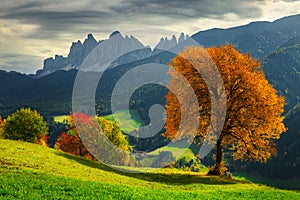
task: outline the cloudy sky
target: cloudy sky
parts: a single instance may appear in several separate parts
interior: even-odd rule
[[[226,28],[239,25],[246,24],[252,21],[272,21],[282,17],[296,14],[300,14],[300,1],[296,0],[175,0],[88,0],[86,1],[78,0],[0,0],[0,69],[9,71],[14,70],[26,73],[33,73],[38,69],[42,68],[44,58],[51,57],[56,54],[63,55],[67,55],[72,42],[79,40],[83,41],[88,33],[93,33],[97,40],[106,39],[112,31],[118,30],[125,34],[133,35],[146,45],[154,46],[162,36],[178,35],[182,32],[191,35],[199,31],[217,27],[220,28]]]

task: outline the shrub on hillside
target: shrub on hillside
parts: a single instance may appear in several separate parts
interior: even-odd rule
[[[30,108],[20,108],[22,109],[18,110],[14,113],[6,118],[1,125],[1,130],[2,134],[5,139],[18,140],[35,143],[34,142],[40,141],[42,136],[47,134],[48,129],[47,126],[46,122],[44,121],[42,116],[35,110],[31,110]]]
[[[201,164],[199,159],[189,159],[186,157],[182,157],[180,158],[174,163],[174,167],[180,169],[187,171],[199,172],[201,168]]]

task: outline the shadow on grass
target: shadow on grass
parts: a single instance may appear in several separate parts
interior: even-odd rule
[[[295,190],[299,191],[300,189],[300,178],[288,179],[272,179],[260,176],[260,175],[255,174],[251,174],[236,172],[237,173],[233,173],[237,176],[245,177],[248,180],[254,183],[259,184],[263,184],[272,187],[280,189],[291,190]]]
[[[238,180],[223,177],[199,175],[185,174],[168,174],[161,172],[154,173],[152,172],[143,173],[145,172],[134,173],[121,171],[110,167],[103,164],[99,162],[92,161],[87,159],[60,152],[55,153],[58,155],[75,161],[82,165],[93,168],[101,170],[107,171],[121,175],[151,182],[155,182],[162,183],[170,185],[184,185],[193,184],[200,183],[198,184],[217,185],[222,185],[242,183],[249,183],[248,181]]]

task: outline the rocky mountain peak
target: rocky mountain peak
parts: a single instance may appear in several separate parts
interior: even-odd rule
[[[91,33],[87,35],[87,37],[83,43],[79,40],[71,45],[69,53],[67,57],[56,55],[52,58],[45,59],[43,69],[37,72],[37,76],[40,77],[54,72],[58,70],[63,70],[78,69],[83,63],[90,53],[95,49],[94,55],[88,58],[93,60],[101,58],[104,62],[108,57],[121,55],[132,50],[143,49],[144,45],[138,40],[132,36],[127,36],[123,37],[119,31],[115,31],[111,33],[108,39],[97,41]],[[125,57],[114,62],[114,65],[124,64],[147,56],[152,52],[150,48],[146,50],[131,54],[126,60]],[[97,71],[99,69],[92,69]]]
[[[119,31],[115,31],[111,33],[109,37],[110,38],[117,35],[122,36],[120,32]]]
[[[186,38],[185,34],[182,32],[179,37],[178,42],[179,43],[183,42]]]
[[[87,71],[101,71],[108,67],[112,68],[117,66],[135,61],[146,57],[151,54],[151,49],[143,45],[139,40],[132,36],[125,35],[127,36],[123,37],[119,31],[115,31],[110,34],[109,38],[103,41],[92,51],[81,65],[81,69]]]
[[[95,39],[92,33],[90,33],[87,35],[87,39],[90,40],[95,40]]]
[[[83,45],[96,44],[97,44],[97,42],[93,35],[91,33],[87,35],[87,37],[84,42]]]
[[[161,38],[159,43],[156,45],[154,49],[155,51],[168,50],[180,43],[184,41],[187,37],[184,33],[181,33],[181,34],[178,39],[178,41],[175,35],[173,35],[171,39],[168,39],[168,37],[163,38],[163,37]]]

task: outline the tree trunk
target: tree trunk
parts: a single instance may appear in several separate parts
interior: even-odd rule
[[[222,142],[223,138],[221,135],[217,141],[216,149],[217,147],[216,161],[215,166],[211,169],[209,170],[208,175],[223,175],[223,173],[221,169],[222,165],[223,157]]]

